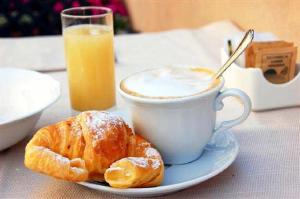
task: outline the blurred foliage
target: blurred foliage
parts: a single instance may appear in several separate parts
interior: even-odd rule
[[[38,35],[54,35],[61,34],[61,24],[60,13],[63,9],[82,6],[103,6],[111,8],[114,13],[114,29],[116,34],[120,33],[129,32],[130,30],[128,15],[126,8],[121,0],[48,0],[0,0],[0,37],[7,37],[31,36]]]

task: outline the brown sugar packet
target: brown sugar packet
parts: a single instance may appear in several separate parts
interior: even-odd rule
[[[253,42],[246,51],[246,67],[254,67],[262,69],[266,78],[273,83],[282,83],[287,82],[292,79],[295,75],[295,74],[297,47],[294,47],[292,43],[281,41],[276,41],[272,42]]]
[[[293,43],[282,41],[271,41],[269,42],[252,42],[246,50],[246,67],[255,67],[255,56],[258,52],[258,51],[263,49],[267,49],[271,48],[271,49],[275,48],[288,47],[293,47]]]
[[[278,48],[274,53],[274,49],[263,49],[260,51],[262,52],[257,54],[255,61],[255,63],[261,63],[260,67],[263,71],[266,76],[267,73],[267,75],[270,79],[268,80],[275,80],[275,82],[273,81],[270,82],[278,83],[282,83],[287,82],[292,79],[294,78],[295,74],[296,59],[297,49],[296,47],[286,47],[282,48]],[[273,72],[273,75],[269,75],[272,74]]]

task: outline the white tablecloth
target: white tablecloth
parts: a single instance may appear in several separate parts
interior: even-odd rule
[[[162,198],[300,198],[300,108],[291,108],[265,112],[251,113],[246,122],[232,129],[237,138],[240,145],[240,152],[235,162],[221,174],[205,182],[191,188]],[[196,30],[179,30],[160,33],[123,36],[117,36],[115,40],[115,49],[118,62],[116,68],[117,83],[128,74],[145,68],[176,64],[187,64],[208,66],[215,68],[219,66],[219,49],[223,42],[223,38],[238,31],[230,22],[221,22]],[[30,137],[20,143],[0,153],[0,198],[98,198],[113,199],[121,197],[88,189],[76,184],[55,179],[29,171],[23,166],[24,148]],[[48,73],[62,83],[62,96],[54,105],[45,111],[37,125],[35,130],[45,125],[59,121],[71,115],[68,96],[66,71]],[[224,120],[237,116],[242,111],[240,104],[230,99],[225,99],[225,109],[218,114],[218,120]],[[30,60],[38,59],[43,60],[43,66],[49,66],[62,51],[57,49],[58,42],[61,38],[57,37],[52,44],[47,45],[49,52],[53,56],[43,57],[39,54],[35,54]],[[9,48],[10,43],[14,43],[14,40],[2,44],[0,39],[0,52]],[[32,40],[33,46],[47,42],[48,38]],[[29,63],[22,65],[21,60],[16,58],[13,62],[18,63],[17,67],[32,67]],[[119,108],[125,108],[122,99],[118,96],[117,100]],[[50,67],[46,70],[56,70],[56,68]],[[5,66],[4,62],[0,61],[0,66]],[[210,39],[204,39],[203,35]],[[44,70],[41,66],[38,70]]]

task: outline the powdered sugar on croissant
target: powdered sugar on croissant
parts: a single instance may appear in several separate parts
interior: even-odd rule
[[[105,179],[111,186],[123,188],[130,187],[138,187],[157,186],[162,182],[164,168],[162,160],[157,150],[152,148],[151,144],[138,135],[134,135],[132,131],[124,121],[119,117],[107,112],[91,111],[87,111],[59,123],[40,129],[34,136],[26,146],[25,155],[25,165],[30,169],[61,179],[72,181],[103,180],[105,172]],[[128,164],[132,165],[131,175],[134,174],[135,176],[142,175],[138,178],[145,179],[140,181],[132,180],[130,185],[128,180],[124,183],[127,185],[119,185],[122,181],[123,176],[119,175],[118,183],[114,183],[117,179],[111,180],[112,171],[119,171],[127,169]],[[141,168],[144,172],[140,172]],[[122,166],[125,161],[126,164]]]

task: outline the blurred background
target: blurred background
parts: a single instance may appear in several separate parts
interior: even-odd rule
[[[128,15],[124,2],[120,0],[2,0],[0,6],[0,37],[17,37],[24,36],[47,35],[54,35],[61,34],[61,27],[60,12],[65,9],[73,7],[86,6],[104,6],[108,7],[112,9],[114,13],[114,17],[115,31],[117,33],[130,31]]]
[[[60,13],[63,9],[81,6],[106,6],[111,8],[114,12],[115,34],[138,32],[154,32],[178,28],[194,28],[202,26],[215,21],[227,19],[233,21],[236,25],[242,29],[254,28],[257,31],[267,31],[273,33],[282,39],[295,42],[296,46],[300,46],[300,38],[297,36],[300,28],[300,15],[297,13],[300,8],[300,0],[45,0],[41,1],[35,0],[2,0],[0,7],[0,37],[14,37],[40,35],[50,35],[61,34]]]

